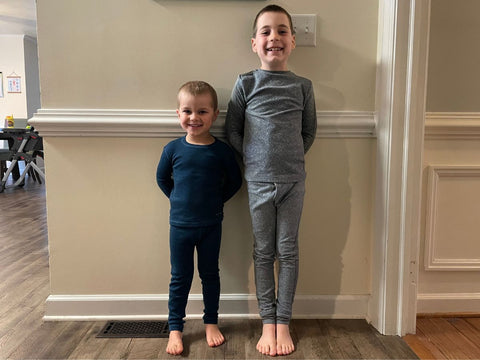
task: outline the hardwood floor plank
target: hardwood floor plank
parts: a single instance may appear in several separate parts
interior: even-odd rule
[[[326,320],[322,321],[319,321],[320,326],[326,330],[328,347],[329,358],[334,359],[361,359],[362,355],[356,347],[353,341],[348,332],[345,328],[345,320]]]
[[[475,317],[477,318],[469,318],[465,319],[468,323],[474,327],[477,331],[480,331],[480,317]]]
[[[475,352],[470,355],[476,359],[480,359],[480,331],[474,326],[465,319],[463,318],[451,318],[446,320],[460,333],[474,345],[476,349],[471,349]]]
[[[420,359],[448,359],[429,339],[420,329],[416,329],[416,334],[410,334],[405,336],[404,339],[405,341],[414,351]]]
[[[380,334],[370,326],[363,320],[343,320],[339,323],[345,327],[345,331],[349,334],[355,346],[361,355],[362,359],[389,359],[396,358],[403,355],[392,352],[392,349],[385,347],[379,336]]]
[[[88,330],[84,323],[80,322],[67,322],[66,326],[57,338],[53,341],[49,341],[48,346],[40,353],[37,356],[44,359],[67,359],[72,352],[76,349],[79,340]]]
[[[261,325],[260,320],[256,321],[248,321],[248,322],[238,319],[222,319],[219,325],[227,342],[223,346],[225,347],[224,352],[224,359],[247,359],[260,357],[255,347],[259,337],[260,337]]]
[[[296,350],[294,354],[300,358],[310,359],[319,358],[323,359],[330,358],[330,356],[327,330],[325,326],[320,326],[320,323],[325,320],[309,319],[294,319],[291,323],[291,331],[294,335],[294,341],[296,348]]]
[[[432,344],[442,352],[449,359],[479,359],[478,348],[472,342],[460,333],[444,318],[427,318],[417,322],[417,326],[423,333],[428,334],[428,337]]]
[[[27,338],[10,356],[13,359],[66,359],[77,345],[76,336],[80,336],[85,330],[83,324],[76,322],[43,322],[40,327]]]
[[[382,343],[384,347],[387,351],[389,355],[388,359],[415,359],[418,357],[413,350],[398,336],[388,336],[382,335],[376,331],[376,336]]]
[[[11,353],[23,343],[26,339],[42,325],[41,319],[43,315],[44,307],[43,302],[42,304],[33,309],[19,309],[19,311],[23,311],[23,316],[19,322],[15,326],[10,328],[4,327],[2,322],[2,330],[7,330],[0,338],[0,359],[9,358]]]
[[[128,359],[153,359],[166,358],[169,356],[165,351],[168,340],[167,338],[136,338],[132,340],[130,351],[128,355]]]
[[[19,296],[16,298],[17,302],[13,301],[0,301],[0,307],[2,308],[2,312],[0,316],[0,337],[2,337],[6,332],[15,327],[20,326],[25,318],[25,315],[36,309],[40,309],[42,311],[39,315],[43,315],[44,302],[48,294],[47,288],[49,284],[45,278],[38,282],[36,287],[29,288],[26,292],[25,296]]]
[[[32,239],[25,239],[27,235],[20,233],[10,234],[2,227],[0,227],[0,233],[1,231],[0,240],[0,265],[11,264],[13,259],[21,260],[19,259],[30,254],[29,250],[34,249],[38,256],[39,243],[37,243],[38,239],[29,232],[28,237],[32,236]],[[2,267],[2,274],[5,273],[3,266]],[[1,221],[10,221],[4,219]],[[44,236],[38,234],[35,236]],[[41,252],[45,251],[41,248]],[[26,219],[21,221],[27,221]],[[45,250],[46,252],[46,245]]]
[[[70,359],[96,359],[106,345],[108,339],[96,338],[96,336],[101,330],[105,324],[104,322],[82,322],[87,330],[82,337],[78,337],[78,341],[77,346],[68,357]]]
[[[113,338],[104,338],[102,339],[98,339],[105,343],[104,345],[99,353],[95,358],[102,359],[127,359],[130,352],[131,343],[133,339],[129,338],[121,338],[117,339]]]
[[[184,352],[183,356],[196,359],[224,359],[224,352],[225,346],[221,346],[214,348],[210,348],[206,342],[205,331],[205,327],[202,320],[187,320],[185,324],[183,337],[184,347]]]
[[[27,265],[21,270],[16,273],[13,273],[7,278],[0,277],[0,295],[1,293],[0,302],[15,301],[20,297],[24,297],[33,287],[37,287],[37,283],[47,280],[48,282],[48,268],[44,258],[33,258],[31,264]]]

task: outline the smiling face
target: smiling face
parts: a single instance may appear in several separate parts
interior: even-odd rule
[[[187,133],[186,139],[188,143],[204,145],[210,144],[215,140],[209,131],[213,123],[217,118],[219,111],[214,109],[212,97],[209,93],[202,93],[195,95],[193,95],[185,91],[181,91],[178,95],[178,107],[177,112],[181,126]]]
[[[280,71],[284,71],[288,70],[287,65],[287,61],[292,51],[295,47],[295,37],[292,33],[287,15],[280,12],[266,12],[261,15],[257,19],[255,36],[252,40],[252,49],[260,58],[263,70]]]

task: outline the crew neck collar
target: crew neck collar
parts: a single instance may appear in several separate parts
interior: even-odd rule
[[[208,144],[195,144],[189,143],[186,139],[186,135],[182,137],[182,143],[189,146],[196,147],[206,147],[214,145],[217,141],[217,139],[216,137],[212,135],[214,139],[214,141],[212,143]]]
[[[259,69],[256,70],[259,71],[269,73],[282,74],[291,73],[291,71],[289,70],[267,70],[259,68]]]

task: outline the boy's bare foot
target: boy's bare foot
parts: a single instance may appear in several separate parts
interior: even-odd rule
[[[276,324],[276,349],[277,355],[287,355],[292,353],[295,349],[289,330],[289,325],[283,324]]]
[[[225,339],[223,335],[216,324],[206,324],[205,327],[206,334],[206,338],[207,342],[210,347],[215,347],[220,345],[224,343]]]
[[[180,331],[171,331],[170,330],[168,343],[166,348],[166,352],[172,355],[180,355],[183,351],[183,347],[182,332]]]
[[[262,335],[258,342],[256,347],[259,352],[265,355],[275,356],[277,353],[276,336],[275,332],[276,324],[263,324]]]

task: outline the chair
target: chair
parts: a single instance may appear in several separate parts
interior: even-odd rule
[[[18,186],[22,186],[26,175],[30,174],[34,180],[40,183],[42,179],[45,180],[45,176],[42,170],[36,165],[36,158],[39,156],[43,158],[43,143],[42,139],[37,133],[32,130],[19,133],[12,134],[12,141],[10,150],[2,152],[5,159],[5,162],[10,160],[10,165],[2,175],[0,185],[0,193],[6,188],[6,183],[11,173],[14,178],[14,184],[10,187]],[[17,173],[18,171],[18,161],[25,161],[25,167],[21,175]]]
[[[0,149],[0,179],[2,179],[4,175],[7,170],[6,162],[12,160],[12,157],[14,153],[13,151],[6,149]]]
[[[20,177],[20,178],[24,178],[27,173],[36,181],[37,181],[41,184],[45,177],[43,171],[37,166],[36,161],[37,157],[44,158],[43,149],[43,139],[37,133],[32,131],[29,135],[29,138],[23,149],[23,151],[18,153],[20,160],[24,160],[26,165],[24,171]]]

